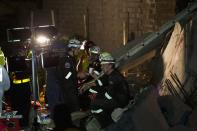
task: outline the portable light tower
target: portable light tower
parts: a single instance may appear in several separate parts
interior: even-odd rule
[[[35,12],[31,12],[31,26],[29,27],[23,27],[17,28],[7,29],[7,35],[8,43],[15,44],[28,44],[31,50],[32,54],[31,62],[32,68],[32,79],[31,79],[33,95],[34,106],[36,105],[36,101],[38,101],[39,91],[38,84],[37,61],[37,53],[38,51],[41,52],[51,45],[52,41],[56,38],[55,36],[57,35],[57,31],[55,27],[54,12],[52,11],[50,12],[51,20],[52,21],[50,24],[46,25],[36,25]],[[37,119],[37,113],[35,109],[33,113],[34,117],[34,121],[33,126],[34,130],[38,130],[37,124],[38,126]]]

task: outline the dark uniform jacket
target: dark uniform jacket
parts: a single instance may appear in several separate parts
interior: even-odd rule
[[[108,76],[108,86],[106,86],[106,90],[109,96],[111,96],[113,101],[114,101],[114,107],[123,107],[127,105],[129,101],[129,89],[128,84],[126,80],[123,75],[119,72],[115,70],[109,75]]]
[[[78,86],[77,79],[76,63],[76,59],[72,56],[68,54],[65,55],[67,56],[60,58],[59,63],[58,69],[59,79],[62,86],[62,90],[64,93],[65,102],[68,107],[69,107],[71,112],[79,110],[78,95],[77,97],[78,92],[77,87]]]
[[[120,107],[121,108],[125,107],[128,103],[130,98],[129,95],[129,90],[127,81],[125,79],[121,73],[115,70],[109,75],[107,75],[107,85],[103,87],[105,90],[104,96],[102,98],[100,97],[97,99],[92,103],[91,104],[92,110],[96,110],[101,109],[104,111],[95,115],[102,127],[106,127],[108,125],[112,122],[111,115],[112,111],[116,108]]]
[[[105,110],[114,111],[112,110],[118,107],[122,107],[121,108],[127,105],[129,101],[130,97],[129,96],[129,91],[128,84],[124,77],[122,74],[115,70],[109,75],[105,76],[105,83],[103,88],[105,89],[105,97],[102,98],[102,100],[98,100],[100,102],[96,103],[97,102],[97,99],[94,103],[94,105],[96,105],[100,108],[104,109]],[[107,85],[106,82],[106,78],[107,80]],[[104,102],[101,102],[102,101]]]

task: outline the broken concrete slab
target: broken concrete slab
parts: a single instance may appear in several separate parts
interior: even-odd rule
[[[169,125],[172,126],[185,124],[187,122],[188,118],[189,115],[192,110],[191,108],[178,98],[174,96],[166,95],[167,96],[162,96],[158,97],[158,102],[161,109],[165,117],[168,122]]]

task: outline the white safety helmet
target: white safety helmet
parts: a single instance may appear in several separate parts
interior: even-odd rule
[[[110,53],[106,52],[104,52],[100,54],[99,60],[101,63],[102,64],[107,64],[111,63],[114,64],[115,62],[115,60]]]
[[[80,48],[81,46],[81,42],[79,40],[75,39],[70,39],[67,46],[70,48]]]
[[[96,54],[100,54],[101,50],[100,51],[100,47],[96,46],[94,46],[90,48],[89,51],[91,53]]]

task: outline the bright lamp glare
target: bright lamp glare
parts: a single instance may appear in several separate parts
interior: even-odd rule
[[[49,38],[48,38],[45,36],[38,36],[36,40],[39,44],[47,44],[49,42]]]

